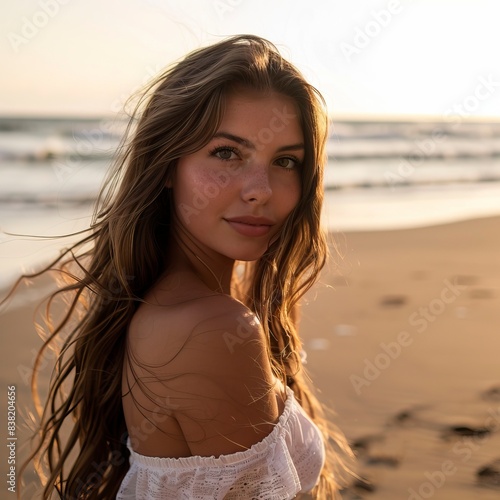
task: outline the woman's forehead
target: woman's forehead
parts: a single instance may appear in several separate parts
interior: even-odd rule
[[[260,142],[280,141],[292,144],[304,141],[297,104],[291,97],[272,91],[262,91],[251,89],[239,89],[238,91],[229,93],[225,101],[224,111],[217,133],[229,133],[247,138],[249,137],[260,138]]]

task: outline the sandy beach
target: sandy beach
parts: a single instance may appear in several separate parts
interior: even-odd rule
[[[345,498],[395,499],[424,499],[468,500],[500,498],[500,234],[500,218],[493,217],[411,230],[345,233],[334,235],[340,255],[331,260],[329,269],[309,296],[309,302],[302,310],[302,333],[308,356],[307,366],[323,398],[338,414],[337,421],[355,448],[362,476],[370,480],[371,486],[359,490]]]
[[[307,366],[322,399],[337,412],[336,423],[343,429],[357,454],[360,474],[369,482],[344,493],[347,499],[400,500],[408,499],[487,500],[500,498],[500,217],[492,217],[437,226],[407,230],[337,233],[331,236],[337,247],[321,280],[308,294],[302,309],[301,331],[307,355]],[[34,301],[41,297],[49,284],[46,280],[20,292],[0,320],[2,359],[0,377],[3,389],[2,414],[7,413],[7,387],[15,385],[17,427],[16,434],[16,469],[23,458],[22,444],[29,433],[26,422],[31,407],[28,380],[35,351],[39,343],[32,322]],[[5,479],[8,469],[9,449],[4,447],[0,470]],[[0,498],[13,498],[3,483]],[[36,498],[36,488],[27,489],[25,498]],[[3,424],[0,434],[5,444],[7,428]],[[43,370],[44,378],[49,376],[49,359]]]

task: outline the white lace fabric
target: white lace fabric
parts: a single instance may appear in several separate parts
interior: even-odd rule
[[[292,499],[300,492],[310,491],[317,482],[326,457],[321,433],[296,400],[293,391],[287,387],[287,398],[283,412],[270,434],[247,450],[227,455],[222,455],[217,458],[196,456],[181,458],[164,458],[143,456],[130,449],[130,468],[122,483],[116,500],[162,500],[166,499],[207,500]]]

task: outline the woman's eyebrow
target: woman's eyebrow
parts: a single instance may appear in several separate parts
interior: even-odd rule
[[[255,149],[256,147],[251,141],[235,135],[226,132],[220,131],[216,133],[215,133],[213,137],[214,139],[217,138],[225,138],[241,144],[250,149]]]
[[[256,145],[251,141],[247,139],[226,132],[220,131],[214,134],[213,138],[225,138],[233,141],[243,145],[244,146],[249,149],[256,149]],[[292,150],[304,150],[304,143],[298,143],[296,144],[282,146],[277,149],[278,152]]]
[[[296,143],[298,144],[286,145],[281,147],[277,149],[277,152],[292,150],[304,150],[305,148],[303,143]]]

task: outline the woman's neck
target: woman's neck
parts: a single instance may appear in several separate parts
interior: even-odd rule
[[[195,275],[206,287],[215,292],[231,295],[231,285],[234,265],[235,261],[222,256],[218,254],[215,255],[205,252],[200,248],[196,248],[181,239],[173,239],[169,248],[167,260],[168,264],[168,269],[175,272],[189,272]]]

